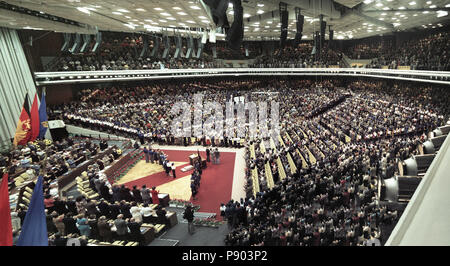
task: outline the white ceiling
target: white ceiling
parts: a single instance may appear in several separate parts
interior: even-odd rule
[[[108,31],[159,31],[157,27],[172,28],[179,27],[214,28],[213,24],[201,3],[197,0],[188,1],[175,0],[47,0],[9,0],[5,2],[15,5],[76,21],[88,25],[87,29],[78,29],[81,33],[94,32],[96,26],[99,30]],[[336,39],[360,38],[389,33],[393,31],[404,30],[416,27],[438,27],[448,21],[449,16],[437,18],[437,12],[438,8],[450,7],[450,0],[435,0],[431,1],[419,0],[403,0],[394,1],[390,0],[334,0],[338,3],[350,8],[355,7],[362,3],[362,12],[367,18],[351,12],[337,19],[324,18],[328,25],[332,25]],[[278,39],[280,35],[280,22],[279,17],[254,21],[255,16],[274,11],[275,14],[279,14],[279,1],[273,0],[242,0],[244,11],[244,39],[254,40],[261,39]],[[75,30],[60,23],[37,20],[25,15],[20,16],[0,9],[0,26],[74,32]],[[305,18],[303,39],[311,39],[312,33],[319,30],[318,14],[320,13],[319,9],[301,10]],[[294,6],[289,5],[289,31],[288,38],[294,38],[296,29]],[[424,13],[420,11],[407,11],[411,9],[433,8],[435,6],[434,10]],[[232,5],[227,11],[230,22],[233,20]],[[394,28],[390,28],[380,23],[385,22],[391,24],[396,23]],[[252,22],[247,24],[246,17],[252,18]],[[218,34],[216,39],[222,39],[223,35]],[[402,9],[397,12],[388,11],[395,9]],[[288,4],[296,1],[286,0]]]

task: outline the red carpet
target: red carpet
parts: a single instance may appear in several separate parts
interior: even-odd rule
[[[199,191],[197,195],[197,200],[194,201],[191,196],[191,201],[196,205],[200,205],[199,212],[204,212],[217,213],[217,218],[220,219],[220,212],[219,208],[221,203],[227,203],[231,198],[235,159],[235,152],[220,152],[220,165],[215,165],[211,162],[207,163],[207,168],[203,170]],[[125,185],[131,189],[135,184],[139,187],[145,184],[150,188],[154,186],[158,186],[174,180],[172,177],[168,177],[165,172],[161,172],[126,183]],[[183,177],[192,174],[192,171],[182,173],[180,169],[189,164],[189,160],[188,156],[196,151],[163,150],[165,154],[167,154],[170,161],[182,162],[186,161],[187,163],[176,168],[176,174],[177,178]],[[202,157],[206,159],[206,152],[200,152]]]

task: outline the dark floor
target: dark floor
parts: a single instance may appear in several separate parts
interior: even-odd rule
[[[224,241],[225,237],[229,230],[226,224],[221,225],[219,228],[201,227],[197,226],[195,227],[196,231],[193,235],[189,235],[187,227],[188,226],[187,221],[182,218],[182,214],[183,210],[175,208],[165,208],[168,210],[177,212],[178,224],[164,233],[159,237],[152,241],[148,246],[171,246],[175,245],[182,246],[224,246]]]

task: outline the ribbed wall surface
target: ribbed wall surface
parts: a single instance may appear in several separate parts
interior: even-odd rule
[[[3,146],[11,142],[9,140],[14,137],[15,131],[22,107],[26,92],[29,93],[29,101],[30,109],[36,92],[36,88],[19,38],[16,30],[5,28],[0,28],[0,145]]]

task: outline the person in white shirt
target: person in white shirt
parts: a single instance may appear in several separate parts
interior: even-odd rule
[[[167,160],[166,166],[167,172],[166,173],[170,176],[172,176],[171,172],[172,166],[170,162],[168,161]]]
[[[375,238],[375,233],[372,233],[370,239],[364,241],[363,245],[366,246],[381,246],[381,243],[379,239]]]
[[[173,162],[172,161],[171,166],[172,173],[174,180],[176,177],[176,168]]]
[[[136,206],[134,206],[130,208],[130,212],[132,216],[137,223],[142,223],[143,221],[143,216],[142,216],[140,208]]]

